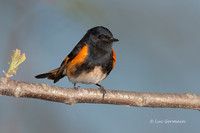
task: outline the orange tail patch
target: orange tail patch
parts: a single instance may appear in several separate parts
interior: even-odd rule
[[[59,69],[60,68],[55,69],[46,73],[40,74],[34,77],[37,78],[47,78],[53,80],[55,79],[55,76],[57,72]]]

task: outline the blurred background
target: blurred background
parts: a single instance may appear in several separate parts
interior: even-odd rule
[[[200,1],[194,0],[170,0],[166,1],[154,0],[149,1],[131,0],[124,1],[116,0],[102,0],[100,1],[88,0],[0,0],[0,1],[0,75],[3,76],[2,70],[8,71],[10,57],[10,53],[17,48],[26,54],[27,60],[21,64],[17,73],[12,79],[37,83],[47,83],[51,85],[62,87],[73,87],[66,77],[56,84],[49,80],[39,80],[34,78],[35,75],[51,70],[59,66],[62,61],[84,35],[89,28],[101,25],[106,27],[111,30],[115,38],[121,40],[113,45],[116,52],[117,60],[115,68],[105,80],[101,82],[105,89],[129,91],[167,93],[191,93],[200,94],[200,51]],[[131,133],[135,132],[146,133],[161,133],[177,132],[186,133],[190,132],[195,133],[199,133],[200,127],[199,111],[185,109],[155,108],[144,108],[97,104],[77,104],[73,106],[52,102],[33,99],[14,98],[5,96],[0,96],[0,133],[79,133],[83,132],[90,133],[100,133],[104,132],[117,133]],[[177,123],[165,124],[166,120],[172,120],[183,121],[183,123]],[[97,87],[93,85],[87,85],[77,84],[84,88]],[[164,122],[158,125],[158,121]]]

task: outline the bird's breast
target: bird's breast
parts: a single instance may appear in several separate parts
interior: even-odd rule
[[[96,84],[102,81],[107,75],[107,73],[105,73],[102,71],[102,67],[100,66],[95,66],[92,70],[88,71],[86,70],[82,71],[81,70],[79,74],[75,74],[71,73],[72,74],[68,75],[68,79],[73,83],[77,83],[92,84]]]
[[[73,83],[95,84],[96,84],[100,82],[105,78],[107,77],[107,76],[113,68],[114,67],[115,57],[113,51],[109,52],[97,51],[99,52],[93,53],[92,52],[95,52],[94,48],[91,52],[91,49],[87,49],[85,50],[82,51],[88,51],[86,52],[81,52],[85,56],[83,56],[80,54],[79,54],[70,62],[68,64],[66,68],[66,72],[65,73],[69,80]],[[81,55],[80,57],[78,56]],[[84,54],[85,53],[87,54]]]

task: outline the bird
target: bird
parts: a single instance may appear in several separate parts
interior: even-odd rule
[[[116,59],[115,50],[114,52],[113,46],[113,42],[115,42],[119,41],[119,40],[113,37],[113,35],[109,29],[105,27],[101,26],[97,26],[88,30],[84,36],[67,56],[63,61],[59,67],[46,73],[40,74],[34,77],[38,79],[45,78],[52,80],[55,83],[59,81],[62,78],[66,76],[68,77],[68,80],[74,84],[74,89],[78,89],[79,87],[80,86],[76,87],[77,82],[78,83],[87,84],[93,84],[98,86],[100,90],[103,94],[103,100],[106,93],[106,91],[103,86],[99,84],[99,83],[107,77],[113,69],[115,65]]]

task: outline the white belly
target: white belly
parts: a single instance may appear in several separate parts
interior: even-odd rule
[[[68,79],[73,83],[77,83],[92,84],[96,84],[102,81],[106,76],[106,74],[104,73],[102,73],[102,69],[99,65],[98,67],[95,67],[93,71],[87,72],[83,72],[77,77],[69,76]]]

